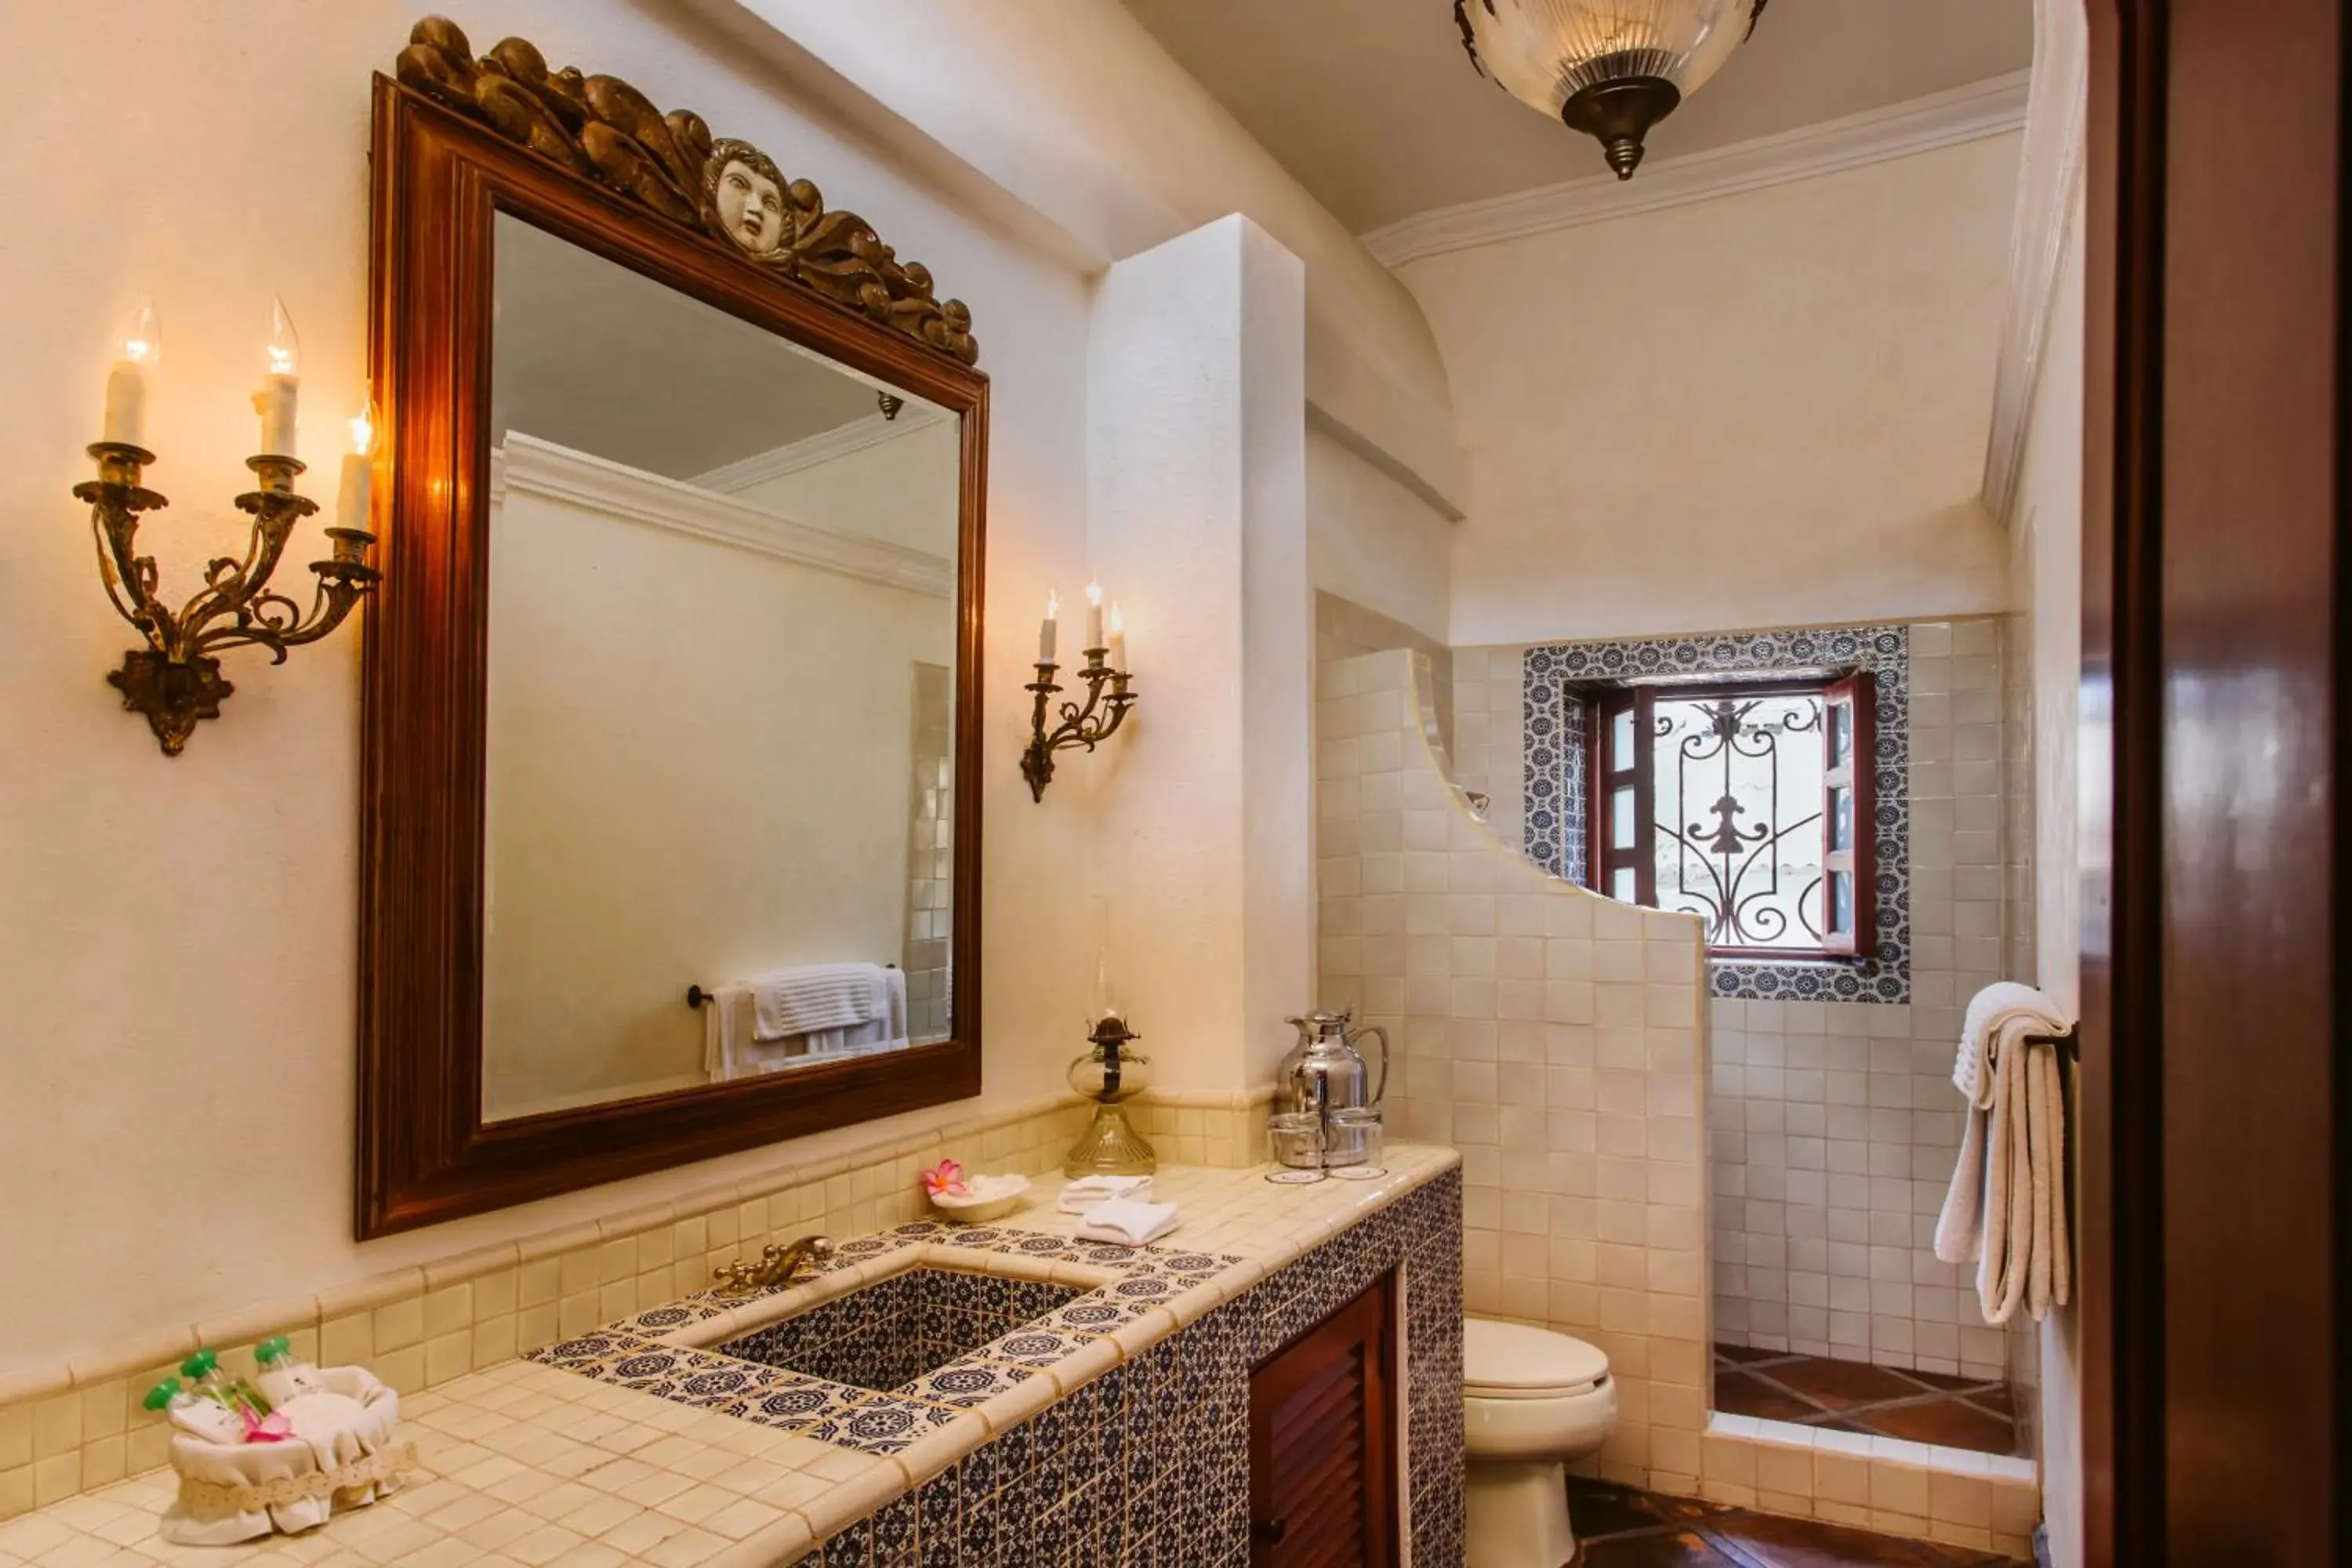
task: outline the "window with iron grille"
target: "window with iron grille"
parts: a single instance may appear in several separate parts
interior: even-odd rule
[[[1601,687],[1588,691],[1588,884],[1595,890],[1625,901],[1700,916],[1711,953],[1734,958],[1850,959],[1872,956],[1876,929],[1873,772],[1874,700],[1872,674],[1865,669],[1841,677],[1780,678]]]

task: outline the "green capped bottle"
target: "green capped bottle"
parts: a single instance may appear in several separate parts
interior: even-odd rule
[[[243,1422],[232,1410],[213,1398],[201,1397],[187,1391],[177,1378],[164,1378],[142,1400],[144,1408],[163,1415],[173,1425],[189,1433],[213,1442],[233,1444],[243,1441]]]
[[[293,1352],[289,1337],[282,1334],[266,1340],[255,1348],[258,1371],[255,1381],[261,1394],[274,1405],[283,1405],[291,1398],[325,1391],[326,1384],[317,1366],[298,1358]]]

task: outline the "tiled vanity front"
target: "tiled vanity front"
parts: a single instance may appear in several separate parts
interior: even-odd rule
[[[1407,1521],[1414,1564],[1455,1565],[1462,1560],[1459,1175],[1447,1169],[1409,1193],[1372,1187],[1338,1232],[1282,1263],[1173,1244],[1135,1248],[1081,1242],[1025,1215],[1002,1225],[961,1227],[924,1220],[845,1245],[817,1282],[730,1309],[709,1297],[677,1303],[541,1352],[537,1359],[590,1377],[898,1463],[912,1489],[858,1518],[849,1499],[801,1510],[824,1538],[814,1560],[829,1568],[1094,1568],[1244,1564],[1249,1560],[1249,1388],[1251,1369],[1392,1270],[1402,1270],[1408,1399]],[[1260,1182],[1241,1210],[1279,1225],[1352,1190],[1335,1181],[1315,1197]]]
[[[1276,1186],[1254,1169],[1165,1171],[1160,1194],[1182,1205],[1183,1225],[1155,1247],[1108,1248],[1076,1241],[1047,1181],[1027,1206],[997,1226],[967,1228],[924,1221],[846,1242],[819,1281],[740,1305],[697,1294],[406,1399],[403,1423],[430,1473],[379,1506],[340,1517],[309,1537],[202,1552],[205,1563],[686,1564],[856,1564],[857,1568],[1107,1568],[1248,1562],[1250,1369],[1391,1270],[1399,1270],[1406,1391],[1405,1535],[1416,1568],[1461,1568],[1460,1184],[1451,1151],[1392,1147],[1391,1176],[1373,1182]],[[190,1556],[152,1535],[172,1486],[163,1471],[0,1525],[0,1562],[178,1562]]]

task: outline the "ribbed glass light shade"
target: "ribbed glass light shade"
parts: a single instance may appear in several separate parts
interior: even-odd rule
[[[1528,105],[1602,138],[1622,177],[1639,161],[1642,132],[1709,79],[1747,37],[1762,0],[1457,0],[1456,14],[1475,64],[1498,85]],[[1633,109],[1631,124],[1595,125],[1594,103],[1629,82],[1647,85],[1648,96]]]

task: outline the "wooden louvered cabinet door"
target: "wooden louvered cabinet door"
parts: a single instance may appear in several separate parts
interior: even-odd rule
[[[1391,1274],[1257,1368],[1251,1377],[1252,1568],[1392,1568],[1397,1560],[1394,1276]]]

